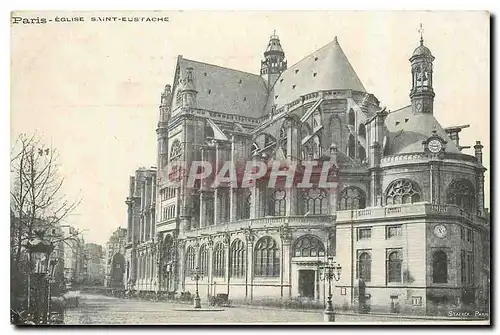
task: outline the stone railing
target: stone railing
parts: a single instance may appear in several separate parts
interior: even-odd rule
[[[198,228],[192,229],[183,233],[184,237],[194,237],[202,235],[209,235],[245,229],[258,229],[278,227],[282,226],[295,227],[300,226],[313,227],[331,225],[335,221],[334,216],[328,215],[322,215],[320,216],[297,216],[275,217],[264,217],[252,219],[247,219],[224,223]]]
[[[336,222],[349,222],[355,220],[363,220],[398,217],[429,215],[437,215],[461,217],[476,224],[488,225],[488,220],[485,218],[475,214],[466,211],[455,205],[444,205],[423,202],[419,203],[396,205],[391,205],[383,207],[374,207],[355,210],[337,211],[337,218]]]

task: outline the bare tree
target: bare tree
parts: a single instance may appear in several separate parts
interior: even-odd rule
[[[21,262],[23,257],[23,248],[29,240],[33,239],[35,231],[40,231],[49,237],[59,223],[75,210],[81,201],[81,199],[70,201],[62,190],[64,179],[59,174],[58,153],[54,148],[44,146],[37,135],[28,136],[21,133],[14,144],[11,151],[11,268],[13,273],[22,276]],[[30,265],[25,270],[30,271]]]

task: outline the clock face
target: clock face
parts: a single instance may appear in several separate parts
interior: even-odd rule
[[[437,237],[442,238],[446,237],[447,233],[447,228],[443,225],[436,225],[434,229],[434,233]]]
[[[433,139],[428,143],[428,147],[430,152],[435,153],[440,152],[442,149],[442,145],[441,141],[437,140],[438,139]]]

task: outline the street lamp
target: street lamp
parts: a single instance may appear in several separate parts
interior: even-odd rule
[[[194,308],[201,308],[201,300],[199,296],[199,292],[198,285],[199,281],[203,278],[203,273],[198,266],[194,269],[194,271],[191,276],[191,279],[195,281],[196,287],[196,289],[194,301]]]
[[[46,324],[48,320],[47,313],[49,312],[47,306],[42,307],[41,302],[42,298],[45,297],[44,290],[46,275],[50,273],[50,271],[55,271],[49,268],[50,262],[50,255],[54,249],[54,245],[44,239],[44,232],[40,231],[35,232],[35,238],[28,242],[26,246],[29,253],[30,265],[34,263],[35,267],[33,273],[37,279],[37,289],[38,293],[35,302],[36,302],[35,316],[35,322]],[[28,309],[30,310],[31,306],[31,286],[28,296]],[[44,312],[42,320],[40,320],[40,311],[42,308]],[[51,304],[49,300],[47,304]],[[31,279],[29,279],[30,283]]]
[[[320,273],[319,273],[321,281],[328,281],[328,289],[329,287],[328,295],[328,299],[326,308],[324,312],[324,321],[329,322],[335,322],[335,314],[332,302],[332,279],[336,279],[334,280],[339,282],[342,269],[341,265],[335,262],[332,256],[330,256],[327,261],[320,266]]]

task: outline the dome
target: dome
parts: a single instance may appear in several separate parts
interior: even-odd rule
[[[432,57],[431,51],[425,46],[424,46],[422,42],[414,51],[412,55],[412,57],[419,56],[428,56]]]

